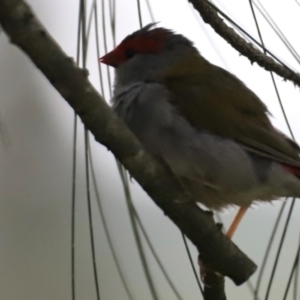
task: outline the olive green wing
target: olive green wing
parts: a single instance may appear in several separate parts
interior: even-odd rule
[[[183,59],[173,68],[164,73],[161,81],[167,86],[171,93],[170,101],[185,118],[196,128],[200,131],[206,131],[216,135],[233,139],[243,145],[247,150],[272,159],[285,163],[300,166],[299,154],[300,150],[298,145],[274,128],[268,118],[268,112],[266,107],[262,101],[236,77],[223,69],[211,64],[203,58],[196,52],[187,59]]]

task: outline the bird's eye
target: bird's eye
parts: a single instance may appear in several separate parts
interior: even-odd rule
[[[125,54],[128,59],[132,58],[136,53],[137,52],[132,49],[126,49]]]

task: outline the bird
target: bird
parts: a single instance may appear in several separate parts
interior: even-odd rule
[[[98,59],[102,63],[115,68],[115,77],[113,95],[111,102],[113,110],[127,125],[148,152],[168,168],[182,186],[192,195],[196,202],[204,204],[208,209],[219,211],[232,206],[238,206],[239,210],[227,234],[228,238],[232,236],[249,206],[260,201],[268,202],[283,197],[300,197],[300,149],[297,143],[290,139],[271,124],[269,111],[259,97],[234,75],[219,66],[214,65],[204,58],[189,39],[171,30],[160,27],[155,28],[155,24],[151,23],[127,36],[110,52]]]

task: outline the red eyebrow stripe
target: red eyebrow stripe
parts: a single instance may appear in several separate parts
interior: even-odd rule
[[[162,29],[158,28],[158,29],[151,30],[150,32],[141,33],[139,32],[127,37],[122,41],[118,47],[122,49],[133,49],[138,52],[143,53],[154,53],[158,52],[163,49],[166,39],[166,31]]]

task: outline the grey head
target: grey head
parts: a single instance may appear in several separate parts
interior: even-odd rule
[[[155,82],[160,78],[160,74],[184,55],[191,51],[198,52],[191,41],[185,37],[170,30],[163,28],[153,28],[156,23],[152,23],[129,35],[112,51],[100,59],[100,61],[116,68],[115,87],[117,89],[138,82]]]

